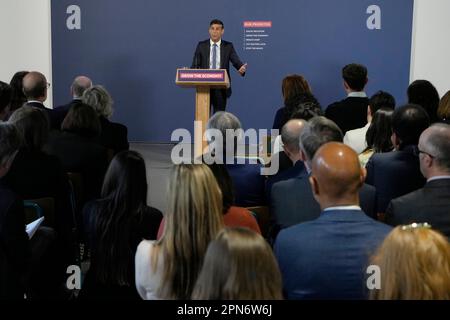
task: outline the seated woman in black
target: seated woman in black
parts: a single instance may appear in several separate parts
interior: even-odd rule
[[[145,162],[138,152],[132,151],[123,151],[115,156],[110,165],[106,175],[102,190],[102,198],[88,203],[83,210],[83,216],[89,245],[91,252],[91,265],[84,282],[80,294],[80,299],[140,299],[135,287],[135,270],[134,259],[137,247],[142,239],[152,240],[156,239],[157,233],[163,214],[157,209],[147,206],[147,186]]]

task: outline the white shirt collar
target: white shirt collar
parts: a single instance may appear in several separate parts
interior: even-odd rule
[[[427,182],[433,181],[435,180],[450,179],[450,175],[443,175],[441,176],[435,176],[428,179],[427,178]]]
[[[38,103],[44,105],[43,102],[36,100],[30,100],[26,102],[29,103]]]
[[[357,205],[348,205],[346,206],[337,206],[325,208],[323,211],[327,211],[338,210],[342,211],[345,210],[361,210],[361,207]]]
[[[352,92],[348,93],[347,97],[358,97],[363,98],[367,97],[366,93],[363,91],[359,91],[361,92]]]
[[[217,45],[220,49],[221,42],[221,38],[218,42],[216,42]],[[216,43],[214,42],[213,42],[210,38],[210,45],[212,46]]]

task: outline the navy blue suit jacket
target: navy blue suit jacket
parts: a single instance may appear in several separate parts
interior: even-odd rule
[[[370,257],[392,228],[368,217],[360,210],[333,210],[322,212],[319,218],[313,221],[302,223],[281,231],[276,241],[274,249],[283,278],[284,294],[287,299],[367,299],[366,281],[367,275],[366,270]]]
[[[56,130],[60,130],[60,126],[59,117],[57,113],[52,109],[46,108],[44,104],[37,102],[27,102],[26,105],[27,106],[38,108],[45,111],[48,116],[48,119],[50,123],[50,128]]]
[[[366,166],[367,174],[366,183],[374,186],[377,191],[377,207],[376,205],[377,212],[384,213],[388,205],[391,200],[416,190],[424,186],[425,180],[421,173],[419,159],[415,151],[416,146],[410,145],[398,151],[394,151],[386,153],[376,153],[371,157]]]
[[[227,164],[226,167],[232,180],[235,193],[235,205],[242,207],[260,206],[265,204],[265,196],[264,192],[265,184],[265,177],[261,173],[262,164],[250,164],[252,163],[241,164],[233,163],[235,164]]]
[[[226,69],[231,83],[230,66],[230,61],[237,70],[239,70],[243,64],[239,58],[236,52],[232,43],[222,39],[220,49],[220,69]],[[196,49],[191,67],[194,68],[209,69],[210,55],[210,39],[202,41],[200,41],[197,46]],[[230,97],[232,92],[231,87],[227,89],[227,97]]]

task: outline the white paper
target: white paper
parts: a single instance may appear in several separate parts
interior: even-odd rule
[[[29,237],[29,239],[31,239],[38,228],[42,223],[44,221],[44,217],[41,217],[27,225],[26,226],[26,231]]]

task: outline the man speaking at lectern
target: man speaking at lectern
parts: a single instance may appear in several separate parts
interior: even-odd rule
[[[194,56],[191,68],[210,69],[226,69],[231,83],[231,79],[229,69],[230,61],[239,73],[243,76],[245,75],[247,64],[243,64],[239,58],[231,42],[225,41],[221,39],[224,32],[224,26],[222,21],[215,19],[210,22],[209,33],[210,39],[198,43]],[[224,111],[226,107],[227,98],[231,96],[231,87],[227,89],[210,89],[210,95],[211,103],[213,106],[213,112]]]

